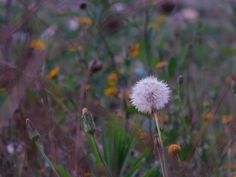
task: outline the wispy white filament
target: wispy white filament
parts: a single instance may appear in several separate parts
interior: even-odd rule
[[[153,76],[149,76],[137,82],[132,89],[131,96],[130,94],[131,102],[140,112],[150,113],[154,110],[158,110],[161,109],[168,103],[170,95],[170,90],[167,84],[162,81],[157,80],[157,78]]]

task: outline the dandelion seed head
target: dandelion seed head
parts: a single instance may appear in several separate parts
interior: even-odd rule
[[[167,84],[162,81],[156,80],[158,79],[153,76],[149,76],[137,82],[135,86],[132,89],[131,96],[130,94],[131,103],[141,112],[150,113],[154,110],[158,110],[161,109],[168,103],[170,95],[170,90]]]

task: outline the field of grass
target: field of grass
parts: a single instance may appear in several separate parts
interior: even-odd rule
[[[236,2],[232,0],[207,0],[203,1],[185,0],[19,0],[0,0],[0,177],[236,177],[236,7]],[[145,78],[146,83],[141,86],[140,80]]]

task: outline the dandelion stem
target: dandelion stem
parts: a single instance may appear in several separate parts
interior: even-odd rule
[[[157,112],[154,112],[154,116],[157,129],[160,142],[162,151],[162,153],[160,153],[160,159],[162,172],[164,177],[168,177],[167,172],[166,165],[166,161],[164,151],[164,147],[161,135],[160,127],[159,125]]]

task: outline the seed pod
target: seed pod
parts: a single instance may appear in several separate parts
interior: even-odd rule
[[[93,74],[97,72],[102,69],[102,63],[97,59],[93,59],[95,60],[92,60],[89,66],[89,70],[91,74]]]
[[[79,3],[79,9],[84,10],[87,8],[87,2],[85,0],[81,0]]]
[[[123,14],[116,12],[107,12],[101,19],[99,26],[99,27],[101,31],[102,32],[106,35],[111,35],[118,32],[119,31],[120,31],[123,26],[125,18],[124,20],[124,18]]]

